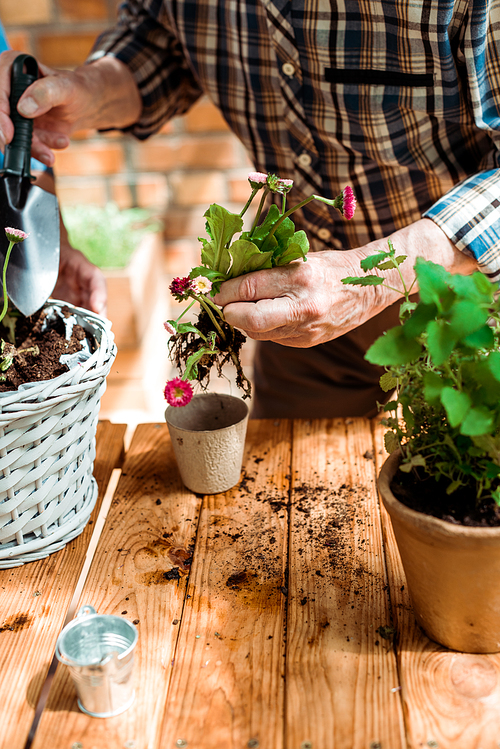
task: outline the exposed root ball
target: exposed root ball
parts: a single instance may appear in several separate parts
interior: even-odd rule
[[[222,367],[231,361],[237,369],[236,384],[243,393],[243,399],[251,396],[251,384],[244,375],[240,360],[241,349],[247,337],[238,330],[233,328],[223,321],[219,319],[220,326],[224,334],[224,340],[220,335],[216,336],[215,343],[217,350],[213,355],[204,355],[198,363],[197,381],[204,391],[209,387],[211,369],[215,366],[218,376],[222,376]],[[185,371],[187,359],[197,351],[204,346],[204,342],[193,332],[174,334],[169,340],[169,354],[172,361],[181,372]],[[201,310],[195,326],[207,337],[214,329],[213,323],[205,310]]]

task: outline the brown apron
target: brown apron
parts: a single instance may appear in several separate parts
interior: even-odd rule
[[[254,396],[252,402],[252,418],[299,418],[372,417],[377,414],[377,402],[386,402],[390,394],[383,392],[379,385],[379,379],[385,369],[369,364],[364,358],[364,354],[373,341],[385,331],[399,323],[399,302],[347,334],[332,341],[309,348],[293,348],[266,341],[257,343],[254,364]]]

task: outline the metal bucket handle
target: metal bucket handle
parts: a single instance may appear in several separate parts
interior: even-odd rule
[[[60,638],[57,639],[55,653],[58,660],[62,663],[69,666],[81,666],[81,664],[76,661],[72,660],[62,653],[60,649]],[[96,609],[92,606],[88,604],[84,604],[78,611],[74,621],[83,617],[97,614]],[[107,656],[105,660],[106,663],[112,658],[114,654],[111,654],[111,656]]]

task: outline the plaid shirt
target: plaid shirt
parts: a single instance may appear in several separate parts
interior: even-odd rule
[[[314,249],[358,247],[427,216],[436,222],[459,249],[476,257],[482,270],[494,279],[500,277],[500,174],[498,170],[500,137],[500,1],[492,0],[249,0],[127,0],[121,5],[118,25],[98,39],[90,60],[110,53],[128,65],[135,77],[144,104],[141,118],[130,130],[141,139],[155,132],[170,117],[184,113],[203,92],[220,108],[231,128],[246,147],[256,169],[295,180],[291,200],[297,202],[313,192],[332,198],[350,183],[359,202],[354,219],[346,222],[325,205],[313,201],[304,211],[299,223],[310,235]]]

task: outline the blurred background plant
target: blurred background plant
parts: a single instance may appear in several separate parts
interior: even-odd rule
[[[150,210],[141,208],[132,208],[121,210],[115,203],[109,202],[104,206],[90,205],[68,206],[62,209],[63,218],[68,232],[70,243],[85,254],[91,262],[103,269],[118,269],[126,267],[134,251],[145,234],[159,231],[162,227],[162,223]]]

